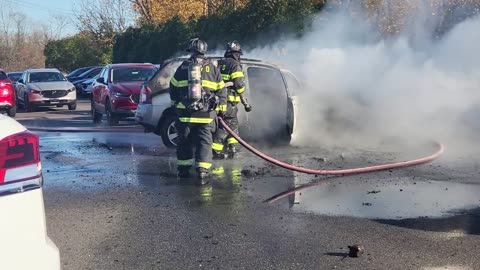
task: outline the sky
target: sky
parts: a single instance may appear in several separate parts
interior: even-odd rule
[[[17,10],[27,15],[29,20],[34,23],[44,23],[48,24],[51,20],[51,15],[56,14],[62,15],[73,18],[65,29],[65,34],[67,35],[75,33],[77,31],[74,20],[73,9],[75,5],[79,0],[0,0],[2,8],[6,6],[13,10]]]

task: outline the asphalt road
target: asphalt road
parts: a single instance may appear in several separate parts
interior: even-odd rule
[[[477,151],[461,154],[449,152],[440,160],[429,165],[355,176],[326,178],[302,175],[274,167],[245,152],[238,160],[215,162],[211,185],[199,188],[188,182],[178,182],[175,176],[175,152],[164,148],[158,136],[144,133],[130,121],[121,124],[139,132],[79,133],[41,132],[41,151],[45,180],[44,193],[49,235],[60,249],[63,269],[324,269],[479,269],[480,223],[479,160]],[[333,149],[294,147],[263,150],[288,162],[309,167],[339,168],[365,166],[429,154],[434,148],[423,146],[401,150]],[[80,103],[77,111],[72,112],[65,108],[56,108],[34,113],[19,113],[17,119],[31,127],[91,127],[88,103]],[[273,204],[263,202],[274,195],[300,185],[313,182],[320,184],[316,187],[298,192]],[[358,258],[347,257],[348,245],[364,244],[366,253]]]

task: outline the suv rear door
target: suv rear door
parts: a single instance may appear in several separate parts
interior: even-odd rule
[[[260,139],[269,138],[266,140],[273,140],[273,138],[283,139],[287,134],[290,135],[287,128],[288,106],[289,102],[287,88],[281,72],[278,68],[256,65],[247,66],[247,81],[249,101],[252,105],[253,109],[248,120],[249,137],[252,139]]]

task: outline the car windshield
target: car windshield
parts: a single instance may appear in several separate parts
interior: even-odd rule
[[[71,77],[77,76],[86,71],[92,68],[80,68],[78,69],[77,69],[73,71],[66,76]]]
[[[10,73],[6,75],[8,76],[8,78],[13,82],[15,82],[19,80],[21,78],[22,74],[23,73]]]
[[[153,67],[129,67],[127,68],[114,68],[112,71],[111,76],[111,80],[113,83],[124,82],[140,81],[144,81],[148,80],[155,72],[157,70]]]
[[[66,79],[61,73],[57,72],[34,72],[29,74],[29,82],[32,83],[45,82],[49,82],[66,81]]]
[[[92,78],[98,74],[100,73],[101,69],[102,68],[92,68],[94,69],[90,69],[84,72],[77,77],[79,77]]]

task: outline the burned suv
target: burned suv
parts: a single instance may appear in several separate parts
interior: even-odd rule
[[[240,135],[250,140],[263,141],[269,143],[279,143],[286,144],[290,142],[294,126],[295,106],[295,99],[293,95],[301,85],[292,73],[275,65],[253,59],[241,59],[245,77],[246,87],[245,94],[253,108],[252,112],[246,113],[240,103],[239,108]],[[164,62],[159,70],[149,80],[144,83],[140,92],[140,99],[135,116],[136,122],[143,126],[146,132],[152,132],[160,136],[167,147],[174,148],[177,144],[177,134],[174,123],[176,118],[169,96],[169,86],[170,80],[176,70],[186,58],[175,58]],[[220,57],[209,58],[216,63]]]

